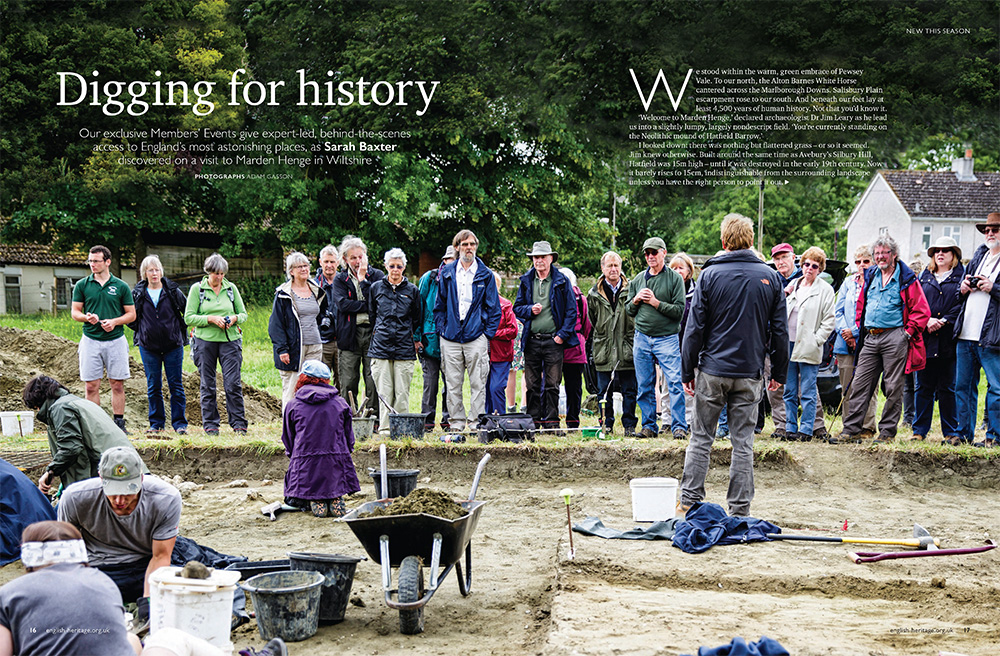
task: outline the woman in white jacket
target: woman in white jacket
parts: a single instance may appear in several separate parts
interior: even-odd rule
[[[824,250],[813,246],[802,254],[800,264],[803,275],[790,283],[785,289],[790,347],[790,361],[783,396],[786,412],[786,430],[790,439],[808,441],[812,440],[814,420],[817,412],[822,412],[817,395],[816,379],[823,354],[824,344],[834,328],[835,293],[831,285],[818,276],[825,268],[826,258]],[[800,423],[798,410],[801,401],[802,410]]]

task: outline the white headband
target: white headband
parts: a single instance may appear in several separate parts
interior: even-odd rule
[[[23,566],[35,568],[60,563],[78,563],[87,564],[88,560],[85,542],[81,539],[59,541],[39,542],[26,542],[21,545],[21,558]]]

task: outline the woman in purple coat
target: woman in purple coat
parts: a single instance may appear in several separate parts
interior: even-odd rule
[[[304,363],[296,385],[294,397],[285,408],[282,438],[290,462],[284,483],[285,505],[312,511],[315,517],[341,517],[347,512],[342,496],[361,491],[351,454],[355,443],[350,409],[336,388],[329,384],[331,373],[328,367],[319,361],[309,360]]]

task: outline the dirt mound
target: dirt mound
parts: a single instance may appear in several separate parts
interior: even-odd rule
[[[84,385],[79,379],[77,343],[41,330],[29,331],[0,326],[0,411],[24,410],[21,396],[24,385],[34,376],[43,374],[59,380],[74,393],[83,396],[85,392]],[[139,429],[147,425],[146,378],[142,363],[130,358],[131,378],[126,381],[126,421],[131,428]],[[278,420],[281,416],[280,400],[243,382],[246,417],[250,423],[265,423]],[[187,404],[187,415],[190,425],[201,425],[199,378],[198,373],[184,373],[183,378]],[[224,424],[227,419],[224,391],[220,372],[217,376],[218,406]],[[102,406],[110,412],[110,388],[105,380],[101,389]],[[169,404],[169,391],[165,378],[163,384],[165,403]]]

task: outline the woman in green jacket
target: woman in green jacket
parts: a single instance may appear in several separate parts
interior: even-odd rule
[[[216,394],[216,365],[221,366],[229,425],[235,432],[245,434],[247,429],[241,379],[242,351],[241,325],[247,320],[247,313],[237,286],[225,279],[229,264],[220,254],[214,253],[205,260],[204,269],[206,276],[190,288],[185,311],[185,323],[195,328],[192,344],[192,356],[200,374],[200,400],[203,428],[207,434],[218,434],[220,422]]]

